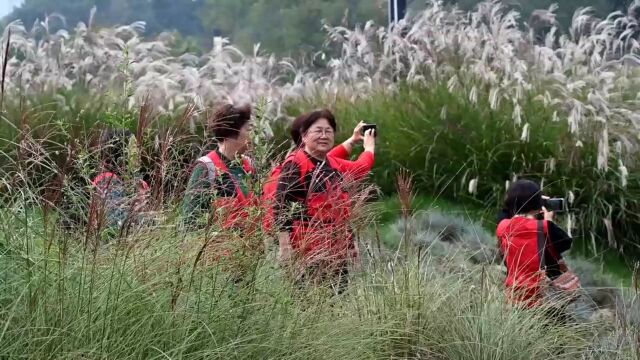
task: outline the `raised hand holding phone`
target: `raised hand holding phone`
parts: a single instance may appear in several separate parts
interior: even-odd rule
[[[374,136],[377,136],[377,124],[364,124],[361,129],[362,134],[364,135],[367,131],[372,130]]]

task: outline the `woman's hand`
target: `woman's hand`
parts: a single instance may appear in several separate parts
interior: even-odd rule
[[[342,147],[343,145],[347,151],[348,154],[351,154],[355,145],[356,144],[362,142],[364,137],[361,131],[363,126],[366,124],[362,121],[358,123],[354,129],[352,136],[342,143]]]
[[[549,221],[553,221],[555,215],[553,211],[548,211],[543,205],[542,210],[544,216],[544,220]]]
[[[542,210],[542,212],[544,216],[544,220],[549,221],[553,221],[555,214],[553,211],[548,211],[543,205]],[[543,195],[542,196],[543,201],[546,200],[551,199],[547,196]]]
[[[356,126],[353,131],[353,133],[350,139],[353,143],[358,143],[362,141],[363,141],[364,137],[362,133],[362,129],[366,122],[360,121]]]
[[[364,139],[364,149],[365,151],[369,151],[373,153],[375,153],[375,131],[372,129],[370,129],[365,132]]]

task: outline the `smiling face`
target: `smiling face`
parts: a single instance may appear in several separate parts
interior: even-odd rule
[[[334,146],[335,135],[334,130],[327,119],[323,118],[319,118],[304,134],[302,140],[306,151],[312,155],[324,157]]]

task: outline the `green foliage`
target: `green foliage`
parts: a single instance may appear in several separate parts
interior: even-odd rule
[[[361,119],[378,124],[380,134],[376,154],[376,167],[373,172],[375,181],[387,195],[395,192],[395,176],[400,169],[405,168],[415,174],[416,190],[421,195],[489,210],[484,216],[488,224],[495,222],[495,212],[502,204],[506,182],[517,176],[532,178],[544,183],[545,192],[554,196],[568,196],[571,191],[575,196],[575,202],[571,205],[577,217],[573,225],[584,253],[593,255],[608,247],[613,247],[628,255],[640,253],[639,218],[640,180],[635,169],[629,169],[628,185],[623,186],[617,167],[606,172],[597,170],[596,146],[599,138],[595,136],[578,147],[571,136],[566,123],[552,121],[553,113],[537,100],[529,99],[522,104],[523,121],[530,125],[529,141],[522,141],[523,129],[512,121],[512,104],[505,104],[493,111],[486,100],[479,100],[477,104],[448,91],[446,84],[427,88],[401,86],[397,93],[380,93],[355,104],[338,100],[335,107],[342,131],[346,133]],[[469,194],[469,186],[472,179],[477,179],[477,194]],[[290,109],[294,114],[316,106],[302,105],[300,110]],[[617,163],[616,154],[611,154],[610,163]],[[605,225],[610,221],[612,226]]]
[[[90,10],[95,5],[99,14],[95,19],[98,25],[122,25],[131,23],[135,21],[145,21],[147,25],[147,33],[151,35],[167,30],[176,30],[186,35],[201,35],[202,28],[197,16],[202,5],[203,0],[70,0],[62,1],[40,0],[25,0],[23,4],[4,19],[4,23],[16,19],[21,19],[28,27],[38,19],[43,22],[46,16],[55,13],[62,14],[65,18],[68,26],[73,27],[79,22],[87,23]]]
[[[322,20],[334,25],[340,24],[345,20],[350,25],[357,23],[363,23],[370,19],[374,20],[379,24],[384,24],[386,5],[384,1],[361,1],[357,0],[321,1],[306,0],[302,1],[288,0],[271,1],[259,0],[207,0],[201,16],[203,23],[207,29],[215,29],[230,37],[232,41],[245,50],[251,50],[254,44],[259,43],[267,50],[281,54],[290,54],[307,53],[320,48],[325,39],[322,29]]]

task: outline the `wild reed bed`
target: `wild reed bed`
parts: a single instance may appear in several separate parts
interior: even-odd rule
[[[96,30],[92,19],[70,31],[49,32],[46,20],[30,30],[18,22],[8,25],[2,39],[6,105],[1,138],[15,140],[25,116],[36,134],[46,135],[32,123],[62,122],[78,138],[96,123],[127,123],[132,129],[137,106],[146,105],[169,124],[181,113],[204,113],[211,103],[225,100],[254,101],[265,97],[266,133],[272,135],[270,127],[300,111],[299,107],[329,106],[338,109],[344,119],[363,117],[383,124],[390,137],[396,131],[412,139],[412,144],[389,142],[387,149],[396,149],[382,156],[383,170],[377,172],[385,190],[391,193],[398,164],[416,173],[418,193],[433,193],[458,202],[461,198],[489,208],[498,204],[503,184],[516,176],[533,176],[542,179],[550,192],[575,199],[580,216],[568,220],[569,227],[579,230],[585,252],[596,252],[608,246],[624,253],[638,252],[637,225],[637,103],[632,97],[637,91],[637,50],[634,12],[613,14],[597,20],[588,9],[577,9],[569,33],[562,33],[551,20],[541,32],[520,22],[519,15],[496,2],[484,2],[467,14],[433,0],[426,9],[390,30],[371,23],[352,29],[326,24],[327,50],[315,57],[320,67],[309,68],[291,59],[277,59],[257,51],[244,55],[224,39],[216,38],[212,50],[200,57],[187,54],[178,58],[169,54],[166,35],[153,41],[143,38],[144,23]],[[194,135],[201,131],[197,116],[186,117],[182,134]],[[552,8],[538,12],[542,19],[554,19]],[[33,38],[35,33],[42,33],[42,39]]]
[[[389,32],[369,24],[358,30],[326,27],[330,38],[343,54],[316,73],[256,53],[246,57],[218,38],[212,51],[201,59],[167,56],[162,42],[147,42],[139,36],[143,24],[99,30],[80,24],[74,33],[48,34],[38,43],[17,23],[7,28],[3,63],[7,70],[0,142],[0,267],[0,351],[2,357],[79,358],[165,357],[174,358],[431,358],[436,359],[637,358],[637,293],[626,297],[614,322],[553,326],[539,313],[505,305],[498,270],[474,259],[479,247],[434,254],[434,238],[421,244],[419,236],[441,238],[442,232],[413,226],[412,196],[415,192],[488,206],[492,211],[513,174],[544,177],[547,190],[573,199],[579,235],[588,240],[603,236],[610,246],[631,253],[637,244],[637,176],[634,101],[629,99],[637,72],[630,64],[636,50],[617,30],[615,15],[585,30],[542,44],[533,42],[517,26],[517,13],[504,13],[499,3],[487,3],[467,15],[434,2],[423,14]],[[368,193],[358,198],[356,225],[364,260],[345,294],[333,296],[324,287],[297,287],[264,246],[272,234],[260,227],[240,240],[211,222],[200,231],[184,232],[179,207],[191,162],[211,146],[203,126],[209,102],[229,98],[254,100],[262,96],[268,100],[261,104],[254,154],[263,181],[279,153],[281,141],[266,143],[279,119],[295,113],[295,105],[331,104],[345,122],[364,118],[379,123],[380,133],[375,182],[387,191],[401,192],[404,246],[389,252],[372,232]],[[129,218],[115,232],[107,229],[104,218],[106,204],[95,199],[90,181],[99,171],[98,130],[107,127],[128,128],[135,134],[125,145],[124,179],[144,178],[152,187],[144,208],[130,205]],[[410,169],[414,176],[395,176],[400,168]],[[583,21],[587,13],[583,10],[575,20]]]
[[[159,229],[127,238],[125,242],[105,244],[92,254],[86,252],[83,245],[72,240],[65,251],[54,244],[47,254],[43,246],[38,246],[40,224],[33,218],[27,221],[33,228],[24,228],[17,222],[10,230],[21,235],[11,239],[3,231],[3,281],[0,289],[2,329],[0,340],[3,357],[53,358],[58,357],[101,358],[105,357],[238,358],[355,358],[421,357],[443,359],[545,357],[565,350],[567,359],[586,350],[591,326],[549,327],[540,315],[505,306],[497,278],[484,277],[485,285],[480,282],[482,271],[478,268],[464,273],[449,269],[445,262],[427,257],[377,258],[367,262],[363,270],[355,274],[348,291],[343,295],[331,297],[329,289],[294,287],[271,258],[259,259],[241,282],[237,281],[221,262],[194,262],[203,233],[194,233],[184,239],[172,232]]]

